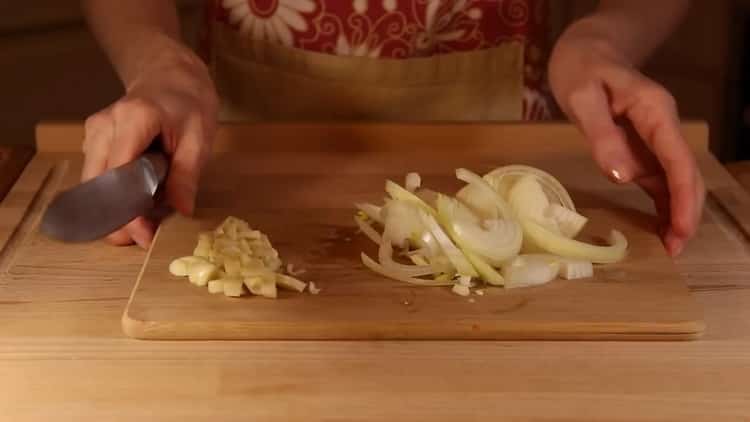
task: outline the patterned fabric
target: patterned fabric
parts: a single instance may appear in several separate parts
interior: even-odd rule
[[[218,21],[235,29],[240,35],[289,47],[336,55],[396,59],[420,57],[490,48],[511,40],[524,42],[525,48],[524,82],[525,86],[523,110],[524,120],[535,120],[550,118],[549,97],[544,74],[546,58],[545,31],[548,3],[543,0],[212,0],[209,8],[208,22]]]

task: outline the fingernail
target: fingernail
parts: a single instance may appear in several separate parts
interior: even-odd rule
[[[622,166],[617,165],[609,166],[609,171],[607,175],[609,176],[610,180],[616,183],[625,183],[629,182],[629,176]]]
[[[668,252],[670,256],[675,257],[679,256],[682,252],[684,247],[684,242],[682,238],[677,236],[671,230],[666,233],[665,239],[665,244]]]

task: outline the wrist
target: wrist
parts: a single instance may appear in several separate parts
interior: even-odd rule
[[[201,71],[205,69],[205,65],[199,57],[187,46],[163,32],[145,28],[132,34],[132,48],[121,55],[119,62],[115,62],[115,67],[126,90],[129,91],[144,80],[159,72],[168,72],[174,69],[195,69]]]
[[[625,64],[631,65],[635,63],[635,59],[628,51],[621,38],[617,36],[615,28],[619,26],[614,22],[614,18],[602,14],[596,13],[579,20],[568,27],[556,43],[555,50],[576,49],[579,56],[604,57]]]

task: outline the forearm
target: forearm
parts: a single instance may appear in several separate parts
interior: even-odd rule
[[[591,38],[593,42],[605,49],[609,49],[632,64],[639,65],[644,61],[663,43],[682,21],[690,5],[690,0],[600,0],[596,11],[571,25],[562,37],[573,36]]]
[[[82,7],[95,37],[106,53],[124,84],[127,88],[136,80],[144,68],[154,61],[160,54],[164,54],[180,45],[179,22],[176,7],[172,0],[82,0]]]

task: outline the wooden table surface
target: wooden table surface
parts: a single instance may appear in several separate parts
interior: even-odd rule
[[[59,187],[75,183],[81,162],[74,146],[54,141],[60,138],[81,140],[81,125],[47,125],[39,129],[39,150],[0,206],[0,353],[0,420],[16,421],[49,420],[101,421],[306,420],[499,420],[522,419],[553,420],[750,420],[750,250],[746,239],[750,225],[750,197],[717,161],[704,152],[698,155],[710,192],[700,232],[676,263],[703,311],[708,328],[702,340],[683,342],[492,342],[488,341],[258,342],[161,342],[130,340],[121,333],[120,318],[145,254],[136,248],[115,248],[100,244],[64,246],[32,237],[44,204]],[[294,127],[261,126],[251,129],[256,136],[293,137],[301,133],[314,138],[329,130],[331,136],[398,136],[406,140],[428,134],[439,137],[484,135],[578,137],[577,131],[565,124],[493,126],[446,126],[430,129],[420,126],[340,126],[333,129],[314,125]],[[216,148],[244,141],[248,127],[223,127]],[[683,130],[693,144],[705,143],[706,127],[687,123]]]

